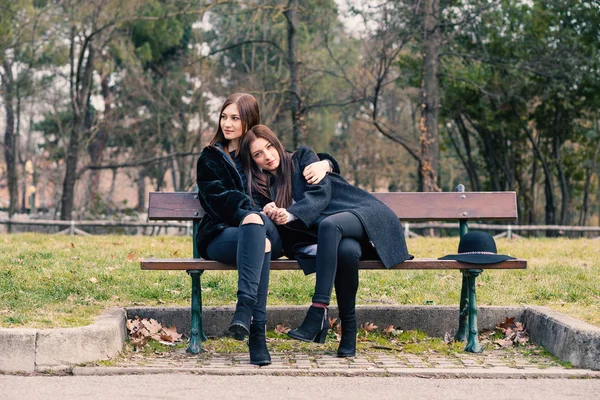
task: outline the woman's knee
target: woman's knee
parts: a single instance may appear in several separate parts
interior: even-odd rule
[[[325,235],[335,234],[340,228],[339,224],[336,222],[335,218],[329,217],[323,220],[319,225],[318,232],[318,236]]]
[[[271,242],[267,237],[265,240],[265,253],[267,253],[271,252]]]
[[[362,254],[362,250],[359,242],[353,239],[349,238],[343,238],[340,243],[338,249],[338,266],[342,267],[346,267],[357,268]]]
[[[255,213],[250,213],[244,217],[242,221],[242,225],[249,224],[253,224],[264,225],[264,224],[263,220],[259,214]]]

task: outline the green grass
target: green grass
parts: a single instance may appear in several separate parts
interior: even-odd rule
[[[80,326],[88,324],[105,309],[112,306],[156,305],[190,305],[190,279],[185,273],[173,271],[141,271],[139,265],[140,257],[191,257],[191,239],[186,237],[97,236],[79,237],[37,234],[0,235],[0,326],[43,328]],[[513,240],[499,239],[498,252],[528,259],[528,269],[521,271],[485,271],[478,280],[478,301],[480,305],[545,305],[600,327],[600,242],[588,239],[525,239]],[[456,271],[362,271],[358,297],[358,304],[412,304],[457,305],[460,291],[460,274]],[[300,272],[276,271],[271,274],[269,305],[293,304],[306,305],[311,297],[315,275],[305,276]],[[237,279],[236,272],[209,271],[202,276],[204,305],[234,305]],[[456,252],[458,238],[421,238],[408,240],[409,251],[417,257],[436,257]]]

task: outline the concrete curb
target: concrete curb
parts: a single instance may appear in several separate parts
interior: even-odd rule
[[[125,309],[110,309],[97,318],[93,324],[85,327],[45,330],[0,328],[0,372],[29,374],[40,372],[70,370],[77,364],[108,359],[117,356],[122,349],[126,338],[125,319],[137,316],[156,319],[167,326],[176,325],[180,331],[189,336],[190,320],[190,307],[166,308],[133,307]],[[508,317],[524,322],[533,342],[543,346],[552,354],[578,368],[600,369],[600,328],[591,325],[545,307],[479,307],[479,329],[492,329]],[[449,306],[360,306],[356,308],[359,323],[372,322],[381,328],[393,324],[404,330],[419,329],[434,337],[443,337],[445,333],[457,331],[458,308]],[[208,336],[220,336],[226,329],[233,313],[233,307],[204,307],[204,330]],[[299,325],[307,308],[303,306],[268,307],[269,330],[279,323],[289,326]],[[558,377],[575,376],[577,370],[564,369],[552,376],[548,370],[528,371],[509,369],[511,377],[526,373],[528,377],[554,376]],[[398,374],[404,376],[423,376],[429,373],[426,369],[407,369],[398,368],[386,370],[385,374]],[[450,370],[432,369],[431,377],[455,377],[466,376],[466,370]],[[226,374],[258,373],[259,369],[249,368],[236,368]],[[499,377],[504,373],[499,369],[481,369],[480,374]],[[155,373],[156,368],[127,368],[128,373]],[[85,371],[99,371],[104,369],[85,366]],[[88,375],[79,366],[72,371]],[[327,374],[327,370],[319,369],[315,374]],[[338,369],[330,373],[337,375],[342,374]],[[332,317],[337,314],[336,309],[331,308]],[[193,373],[213,373],[194,370]],[[105,369],[116,372],[120,368]],[[186,372],[184,368],[172,371]],[[168,367],[160,372],[170,372]],[[287,370],[278,374],[290,374]],[[349,371],[351,375],[359,372]]]
[[[529,331],[531,340],[545,348],[552,354],[562,360],[567,361],[576,367],[600,370],[600,328],[591,325],[546,307],[527,307],[523,320],[525,327]]]
[[[213,369],[181,368],[124,367],[77,367],[72,370],[73,375],[82,376],[96,376],[129,375],[179,373],[201,375],[260,375],[283,376],[352,376],[405,377],[438,378],[446,379],[467,378],[496,379],[531,379],[535,378],[558,379],[588,378],[600,379],[600,372],[587,370],[575,369],[523,370],[512,368],[495,368],[491,369],[479,368],[460,369],[440,368],[390,368],[378,370],[346,370],[322,368],[313,371],[307,370],[293,370],[280,368],[258,367],[249,366],[245,368],[240,367],[232,368],[222,368],[218,370]]]
[[[127,336],[125,324],[126,318],[126,312],[122,309],[110,309],[95,319],[93,324],[83,327],[40,330],[36,329],[0,329],[0,371],[11,373],[28,373],[69,370],[73,364],[109,359],[116,356],[121,352]]]

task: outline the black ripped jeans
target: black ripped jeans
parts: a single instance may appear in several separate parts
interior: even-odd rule
[[[209,259],[237,266],[238,274],[238,289],[237,296],[246,297],[257,302],[252,315],[254,323],[266,323],[266,309],[270,269],[270,260],[278,258],[282,255],[282,243],[276,227],[270,219],[260,213],[256,213],[263,219],[263,225],[252,223],[242,224],[238,227],[228,227],[207,246],[207,255]],[[265,253],[265,241],[267,237],[271,243],[271,253]]]

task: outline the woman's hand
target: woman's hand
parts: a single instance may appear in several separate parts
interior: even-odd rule
[[[331,172],[331,167],[329,161],[325,160],[321,160],[323,161],[314,162],[306,167],[303,172],[303,176],[304,176],[308,184],[317,184],[323,180],[327,173]]]
[[[268,218],[273,219],[273,217],[272,216],[274,211],[278,209],[278,208],[275,203],[276,202],[270,202],[263,207],[263,214],[265,214]]]
[[[277,207],[275,203],[271,202],[263,207],[263,213],[269,218],[277,225],[285,225],[288,221],[288,214],[285,208],[281,208]]]

